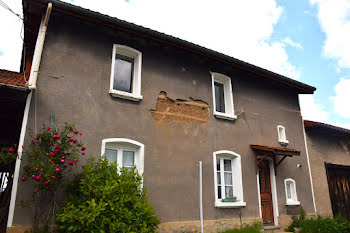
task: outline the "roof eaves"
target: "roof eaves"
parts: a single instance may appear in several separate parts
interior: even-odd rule
[[[23,0],[27,2],[38,2],[44,4],[51,2],[53,5],[53,10],[68,14],[69,13],[73,16],[77,16],[76,14],[84,16],[88,18],[94,19],[99,23],[103,23],[112,26],[112,25],[124,28],[130,32],[134,31],[145,35],[142,36],[151,37],[156,40],[167,43],[168,42],[175,46],[180,47],[186,50],[189,50],[195,53],[220,60],[225,63],[229,63],[233,65],[245,70],[284,84],[297,89],[299,94],[312,94],[317,88],[265,69],[240,60],[218,52],[204,47],[178,38],[144,27],[122,20],[77,6],[56,0]]]
[[[350,134],[350,130],[345,128],[340,127],[328,124],[314,121],[304,120],[304,126],[307,128],[322,128],[331,130],[347,134]]]

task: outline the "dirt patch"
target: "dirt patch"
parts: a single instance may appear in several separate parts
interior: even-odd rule
[[[158,96],[157,100],[156,109],[151,111],[152,116],[158,123],[162,123],[166,124],[173,121],[178,122],[197,122],[203,124],[209,122],[209,107],[208,103],[200,100],[196,100],[191,98],[188,100],[179,100],[181,99],[174,100],[168,97],[165,92],[161,91]]]

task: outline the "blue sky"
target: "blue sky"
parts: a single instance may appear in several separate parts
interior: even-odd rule
[[[315,95],[302,95],[300,101],[304,119],[319,121],[350,128],[350,108],[348,103],[350,99],[350,42],[350,0],[245,0],[239,1],[223,0],[219,2],[212,0],[191,1],[185,0],[170,1],[162,0],[73,0],[65,1],[106,14],[190,41],[298,80],[316,87]],[[0,27],[9,34],[0,37],[0,68],[18,71],[22,48],[20,35],[22,26],[21,21],[8,11],[0,7]],[[21,12],[21,0],[4,0],[17,13]]]

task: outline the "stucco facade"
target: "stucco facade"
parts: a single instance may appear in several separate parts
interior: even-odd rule
[[[291,178],[295,179],[298,199],[307,213],[312,214],[314,209],[303,131],[303,125],[298,100],[298,91],[277,82],[269,81],[260,76],[219,61],[170,46],[120,31],[86,23],[68,16],[53,13],[50,20],[38,76],[37,89],[33,92],[28,121],[28,128],[34,131],[50,123],[50,114],[54,113],[54,123],[60,125],[65,122],[71,122],[83,132],[83,141],[87,148],[86,156],[100,157],[102,140],[108,138],[128,138],[144,144],[144,182],[149,195],[149,201],[154,207],[166,230],[170,227],[163,224],[171,222],[183,223],[199,221],[199,187],[198,162],[203,161],[203,213],[205,222],[223,220],[237,223],[240,216],[248,221],[261,218],[254,154],[250,147],[252,143],[279,147],[276,125],[284,125],[289,143],[288,147],[299,150],[301,155],[285,159],[276,169],[276,194],[278,216],[284,218],[289,214],[286,202],[284,179]],[[138,102],[112,97],[109,93],[110,77],[112,57],[112,48],[115,43],[126,45],[142,52],[142,69],[141,92],[143,99]],[[243,195],[246,206],[242,208],[215,208],[214,189],[213,151],[228,150],[241,155]],[[234,121],[219,119],[213,116],[213,103],[211,73],[215,71],[231,77],[234,109],[238,118]],[[30,199],[30,184],[19,183],[13,222],[14,226],[31,224],[31,210],[18,206],[21,200]],[[174,101],[179,100],[178,114],[164,121],[157,118],[159,97]]]
[[[324,216],[333,216],[330,196],[329,185],[327,177],[327,173],[325,163],[350,166],[350,156],[349,152],[350,138],[350,132],[347,133],[343,132],[335,127],[330,128],[329,126],[316,122],[317,126],[312,126],[313,122],[309,123],[306,123],[305,128],[311,167],[312,178],[314,186],[315,196],[315,200],[317,208],[317,214]]]

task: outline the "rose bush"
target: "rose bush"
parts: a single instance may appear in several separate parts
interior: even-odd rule
[[[8,166],[14,164],[17,158],[18,158],[17,147],[15,146],[11,147],[4,147],[0,149],[0,166]]]

